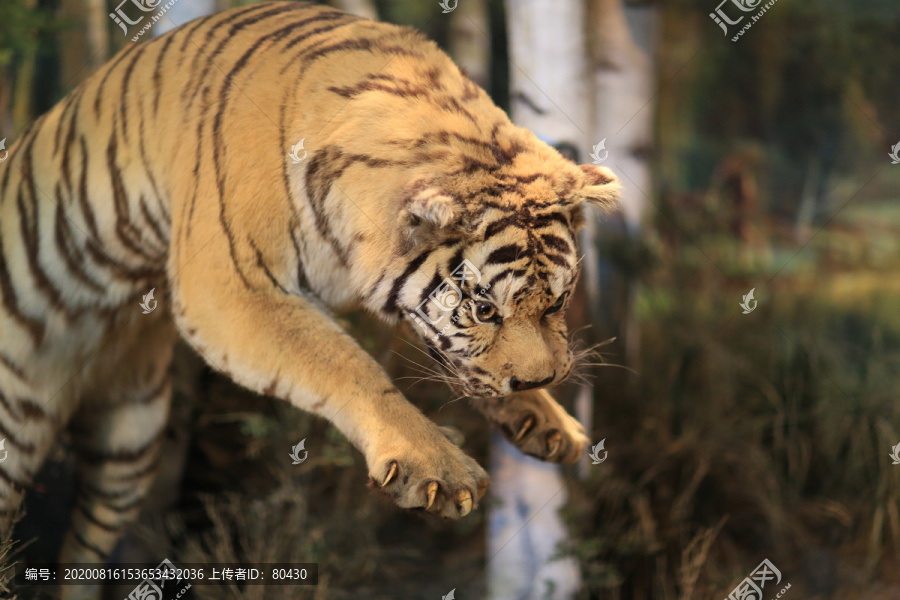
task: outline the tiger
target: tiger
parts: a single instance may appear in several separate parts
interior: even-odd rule
[[[457,520],[476,508],[488,485],[488,474],[401,393],[386,372],[335,319],[350,309],[413,331],[455,392],[466,396],[524,452],[550,462],[576,462],[588,440],[581,425],[545,390],[569,377],[575,361],[564,317],[580,270],[576,241],[588,205],[615,211],[621,186],[610,168],[575,164],[527,130],[519,127],[431,41],[415,29],[364,19],[324,6],[284,0],[243,6],[192,21],[165,34],[129,45],[15,138],[0,169],[0,427],[9,455],[0,465],[0,526],[7,529],[37,471],[60,435],[67,434],[77,466],[77,495],[59,559],[67,563],[105,562],[125,529],[136,517],[160,462],[159,448],[170,410],[172,346],[181,337],[212,367],[248,390],[277,398],[329,420],[364,455],[370,486],[400,506]]]

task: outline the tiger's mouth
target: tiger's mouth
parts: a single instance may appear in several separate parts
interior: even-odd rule
[[[446,382],[455,393],[463,394],[469,397],[500,397],[504,395],[492,386],[480,381],[464,381],[457,377]],[[455,371],[449,358],[432,346],[428,345],[427,347],[429,355],[443,368],[452,375]],[[453,379],[459,379],[455,382]]]

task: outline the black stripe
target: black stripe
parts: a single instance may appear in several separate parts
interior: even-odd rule
[[[108,171],[113,194],[113,205],[116,216],[116,225],[115,230],[118,238],[126,248],[146,259],[151,260],[157,258],[145,251],[142,233],[130,220],[128,199],[123,177],[116,163],[118,142],[115,130],[115,119],[108,144],[106,154]]]
[[[570,266],[563,256],[555,254],[546,253],[541,256],[549,261],[562,267],[568,267]]]
[[[156,220],[150,212],[148,207],[146,204],[143,194],[141,194],[139,200],[139,207],[144,218],[156,238],[160,241],[164,248],[168,246],[168,240],[164,233],[160,224]]]
[[[79,182],[79,192],[78,196],[79,206],[84,217],[89,230],[94,239],[99,241],[100,237],[93,210],[89,204],[87,175],[88,171],[88,161],[89,155],[85,137],[83,134],[80,138],[80,144],[82,155],[82,167]]]
[[[256,256],[257,265],[263,272],[275,288],[286,294],[287,290],[282,286],[268,267],[265,262],[262,254],[255,242],[252,238],[249,238],[249,242]]]
[[[79,492],[82,498],[91,499],[99,498],[103,500],[118,500],[132,496],[136,492],[133,487],[115,491],[102,489],[91,482],[82,480],[78,482]]]
[[[308,54],[305,58],[305,64],[309,64],[332,53],[348,50],[355,50],[376,51],[386,54],[392,54],[401,55],[414,58],[424,58],[420,53],[411,51],[401,46],[393,45],[388,46],[380,45],[382,38],[393,37],[397,35],[394,31],[389,34],[375,39],[357,39],[345,40],[316,50]],[[413,37],[417,36],[424,40],[424,38],[420,32],[413,32]]]
[[[135,67],[136,63],[147,49],[147,45],[141,45],[139,51],[135,53],[131,61],[125,69],[120,88],[120,113],[122,121],[123,142],[128,143],[128,86]]]
[[[19,408],[24,417],[29,420],[40,420],[45,419],[47,415],[42,406],[37,403],[29,399],[19,398]]]
[[[303,257],[297,237],[297,232],[303,229],[301,218],[298,210],[293,201],[286,161],[282,161],[281,168],[286,201],[289,207],[291,216],[288,223],[288,233],[290,237],[297,261],[296,283],[300,288],[305,290],[309,288],[309,283],[303,265]],[[286,147],[286,139],[285,135],[286,125],[286,113],[288,105],[288,97],[293,87],[289,87],[285,97],[282,101],[279,118],[279,131],[280,147]]]
[[[563,254],[571,254],[573,251],[569,243],[564,239],[558,236],[551,234],[541,234],[540,237],[543,243],[547,246]]]
[[[297,260],[297,267],[296,282],[299,288],[310,291],[310,284],[304,268],[303,259],[296,236],[296,232],[300,230],[299,224],[291,227],[289,232],[295,252]]]
[[[556,211],[553,212],[537,215],[533,218],[532,223],[534,228],[538,228],[546,226],[553,222],[558,222],[568,228],[570,225],[569,221],[566,216]]]
[[[161,69],[164,58],[172,43],[176,39],[175,32],[171,32],[166,36],[166,40],[158,55],[154,68],[153,78],[154,88],[153,113],[156,118],[158,114],[159,102],[162,90]]]
[[[89,239],[86,243],[85,249],[92,259],[101,266],[108,268],[113,276],[122,280],[133,282],[159,278],[165,273],[165,266],[137,267],[132,267],[117,261],[106,254],[102,250],[94,241]]]
[[[225,12],[205,18],[198,19],[195,26],[188,32],[185,32],[180,52],[184,54],[191,35],[203,25],[208,23],[209,27],[199,52],[205,56],[205,47],[210,41],[212,37],[221,27],[250,13],[259,10],[267,10],[272,5],[262,3],[236,9],[232,12]],[[213,19],[217,19],[223,17],[220,21],[213,23]],[[179,68],[182,63],[179,61]]]
[[[325,208],[325,200],[333,182],[339,178],[342,172],[342,167],[328,170],[342,155],[339,149],[329,146],[314,154],[307,164],[306,171],[306,198],[313,213],[316,230],[323,239],[329,243],[341,264],[346,268],[349,264],[347,252],[333,233],[330,226],[329,215]]]
[[[527,271],[523,269],[517,269],[507,268],[496,275],[490,280],[489,284],[489,288],[493,288],[496,283],[502,279],[510,275],[514,278],[522,277],[526,275]]]
[[[84,507],[81,502],[76,502],[75,506],[89,522],[111,533],[118,533],[122,527],[105,523],[99,520],[91,511]]]
[[[531,256],[527,248],[516,244],[510,244],[501,247],[493,251],[485,261],[485,265],[496,264],[503,264],[517,261],[517,260]]]
[[[2,232],[0,232],[0,293],[2,293],[3,305],[8,313],[26,329],[31,337],[33,342],[36,347],[40,347],[45,331],[45,324],[41,321],[25,315],[19,308],[17,297],[7,266],[3,244]]]
[[[63,314],[65,318],[71,322],[78,315],[63,302],[62,293],[52,282],[40,264],[39,251],[40,240],[39,221],[39,210],[32,170],[32,144],[28,144],[24,150],[22,171],[24,179],[20,183],[19,193],[16,200],[19,212],[19,220],[21,236],[25,251],[26,263],[32,276],[36,289],[45,296],[53,308]],[[32,202],[30,209],[25,205],[22,187],[28,183],[32,186],[29,190]]]
[[[331,31],[354,23],[363,19],[349,15],[345,13],[341,13],[344,19],[341,23],[320,28],[307,32],[291,40],[282,50],[284,53],[300,43],[318,34]],[[289,67],[302,54],[302,50],[301,53],[296,55],[293,59],[289,60],[287,64],[279,73],[283,74],[285,69]]]
[[[62,102],[63,106],[59,115],[56,129],[54,135],[54,145],[53,156],[58,155],[62,135],[61,134],[65,120],[66,114],[73,105],[75,99],[78,95],[77,90],[72,90]]]
[[[124,463],[137,462],[149,452],[153,450],[159,442],[164,432],[160,431],[144,445],[135,449],[121,450],[98,450],[85,447],[81,447],[77,448],[78,459],[88,464],[95,465],[106,463]]]
[[[6,428],[2,420],[0,420],[0,435],[8,441],[19,450],[27,454],[33,454],[36,448],[35,444],[27,444],[14,435],[8,430]]]
[[[482,241],[486,241],[492,237],[502,232],[519,221],[519,216],[516,214],[512,214],[501,218],[489,224],[486,228]]]
[[[145,140],[145,126],[146,116],[144,111],[140,109],[139,130],[139,150],[143,168],[153,190],[158,205],[163,205],[161,194],[147,156]],[[143,108],[143,101],[140,102],[141,109]]]
[[[103,90],[108,79],[118,64],[133,52],[139,48],[142,52],[145,47],[141,44],[133,44],[121,50],[119,54],[108,66],[96,90],[96,95],[94,101],[94,112],[95,118],[100,119],[100,108],[101,102],[104,98]]]
[[[21,367],[17,365],[8,357],[0,353],[0,364],[4,365],[8,370],[17,376],[20,380],[25,380],[25,374]],[[1,392],[0,396],[2,396]]]
[[[119,504],[104,501],[97,498],[88,498],[100,504],[101,504],[106,508],[115,512],[122,513],[129,512],[140,506],[144,500],[146,496],[140,495],[125,503]]]
[[[396,312],[399,293],[406,281],[412,274],[418,270],[431,254],[433,250],[425,250],[410,262],[400,276],[394,280],[388,297],[382,310],[389,313]]]
[[[307,7],[298,3],[278,6],[234,24],[229,29],[212,52],[208,54],[204,51],[195,54],[192,70],[196,70],[200,55],[208,58],[201,73],[195,80],[192,73],[191,78],[183,89],[181,98],[184,103],[190,97],[186,110],[190,110],[197,93],[205,81],[208,74],[213,66],[217,66],[213,60],[224,51],[225,47],[236,38],[235,34],[249,25],[253,25],[270,17],[280,15],[284,13]],[[207,32],[207,38],[204,42],[203,51],[213,35],[220,27],[216,27]],[[267,34],[257,40],[255,46],[259,44],[272,34]],[[226,87],[230,78],[230,74],[226,78]]]
[[[73,528],[72,533],[75,540],[84,547],[96,554],[100,558],[105,561],[108,559],[108,554],[92,543],[84,538],[82,534]]]
[[[199,183],[201,178],[200,169],[202,163],[204,144],[199,142],[196,151],[196,158],[192,175],[192,178],[194,182],[193,191],[189,207],[187,219],[184,225],[184,234],[186,238],[190,231],[190,224],[193,218],[194,209],[199,190]],[[197,121],[196,140],[203,140],[203,129],[208,119],[200,117]],[[203,91],[203,105],[206,105],[206,97],[210,87],[206,86]]]
[[[435,272],[431,280],[428,285],[423,288],[420,294],[419,299],[419,306],[423,303],[433,291],[439,287],[443,280],[443,278],[439,272]]]
[[[79,88],[76,92],[77,97],[69,124],[68,131],[64,144],[62,161],[61,165],[63,181],[66,187],[67,192],[71,197],[73,194],[73,190],[71,178],[70,161],[71,152],[75,142],[75,137],[77,118],[79,114],[81,102],[83,95],[83,88]]]
[[[152,475],[159,465],[161,455],[157,454],[147,465],[135,471],[126,474],[115,476],[109,475],[104,477],[106,480],[112,482],[125,482],[140,479]]]
[[[21,419],[21,416],[14,410],[9,400],[0,390],[0,405],[17,421]]]

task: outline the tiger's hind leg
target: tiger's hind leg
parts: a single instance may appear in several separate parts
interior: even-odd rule
[[[508,440],[526,454],[545,461],[559,463],[575,463],[589,442],[580,423],[568,414],[566,410],[556,402],[548,392],[542,389],[538,389],[518,393],[502,398],[472,398],[472,404],[482,412],[492,422],[498,425]]]
[[[37,396],[27,394],[28,388],[20,383],[16,385],[5,385],[0,379],[0,436],[3,440],[3,447],[0,451],[0,535],[4,538],[10,534],[27,489],[56,441],[61,427],[58,415],[51,414],[50,410],[38,401],[30,399]]]
[[[128,525],[135,521],[142,507],[142,502],[150,489],[156,472],[170,407],[171,387],[167,372],[155,386],[130,393],[127,400],[112,405],[83,407],[73,420],[72,429],[77,469],[76,495],[69,528],[61,550],[60,563],[85,563],[106,562]],[[100,590],[91,586],[63,586],[62,599],[67,600],[99,597]]]

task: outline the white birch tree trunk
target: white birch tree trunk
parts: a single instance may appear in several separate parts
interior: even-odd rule
[[[331,0],[330,4],[335,7],[348,13],[375,21],[378,20],[377,10],[372,0]]]
[[[580,586],[579,572],[574,559],[550,560],[567,533],[557,511],[568,498],[564,480],[558,466],[541,462],[523,455],[496,433],[492,439],[491,473],[493,494],[500,502],[489,510],[488,565],[489,597],[493,600],[561,600],[573,598]],[[581,0],[508,0],[506,4],[509,31],[511,110],[514,122],[533,131],[539,137],[549,144],[569,143],[576,148],[586,145],[586,129],[589,114],[585,81],[586,46],[584,40],[584,12]]]
[[[655,13],[650,6],[626,7],[621,0],[587,0],[593,106],[591,132],[594,145],[606,139],[607,163],[617,173],[624,187],[621,199],[622,214],[628,235],[633,238],[641,235],[653,193],[649,160],[655,111],[653,99],[656,91],[652,58],[655,41]],[[635,308],[640,290],[637,282],[627,278],[626,288],[618,293],[625,295],[625,314],[621,318],[622,337],[626,353],[626,364],[639,369],[640,345],[640,330]],[[599,306],[599,277],[588,270],[586,276],[589,304]],[[582,238],[585,248],[596,248],[600,227],[590,218]],[[584,262],[591,268],[599,264],[597,259],[588,255]]]
[[[172,7],[168,9],[161,20],[154,25],[150,32],[152,36],[157,37],[183,24],[200,17],[215,13],[220,9],[216,0],[178,0]]]
[[[468,76],[482,88],[488,89],[490,65],[490,27],[487,0],[466,0],[458,4],[457,8],[450,14],[451,21],[450,28],[449,53],[457,65],[467,72]]]
[[[647,7],[626,8],[621,0],[588,0],[590,17],[589,26],[594,113],[590,132],[595,144],[602,139],[607,139],[606,148],[610,154],[607,163],[620,175],[624,189],[622,196],[622,212],[630,234],[638,235],[649,208],[648,196],[652,195],[650,168],[647,151],[652,145],[652,132],[654,109],[653,101],[656,91],[652,58],[656,15]]]

